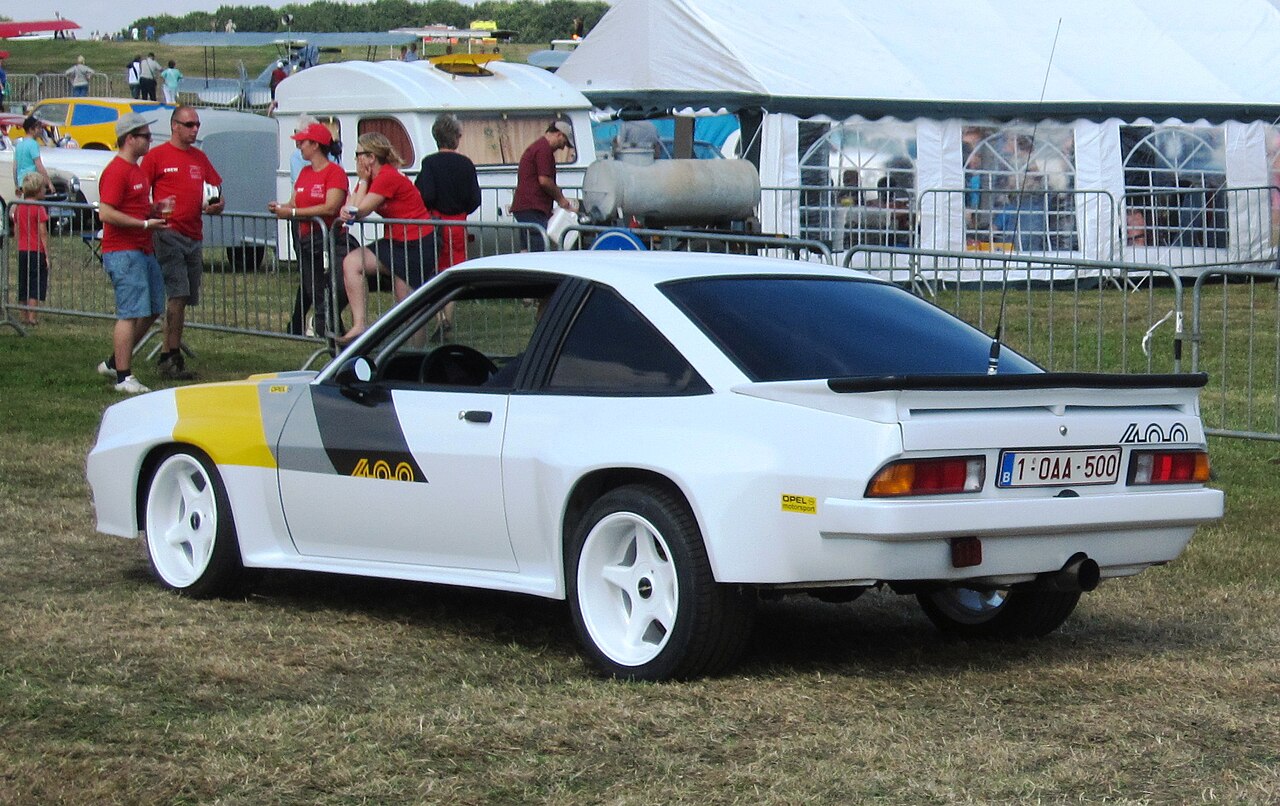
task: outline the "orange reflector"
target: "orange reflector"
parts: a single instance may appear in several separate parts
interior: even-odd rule
[[[1173,484],[1180,483],[1206,483],[1210,476],[1210,467],[1207,452],[1200,450],[1181,451],[1134,451],[1130,460],[1129,483],[1135,485]]]
[[[975,492],[981,490],[985,473],[985,459],[981,457],[949,457],[938,459],[903,460],[886,465],[869,482],[866,493],[867,497],[890,497]]]

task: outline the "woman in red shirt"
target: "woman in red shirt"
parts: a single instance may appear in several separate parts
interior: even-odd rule
[[[315,332],[326,339],[331,338],[330,327],[336,334],[337,315],[345,304],[345,290],[339,289],[337,306],[333,306],[330,275],[325,271],[324,256],[326,247],[325,230],[311,219],[319,218],[332,233],[336,259],[341,260],[350,250],[344,225],[333,226],[347,195],[347,177],[345,171],[329,159],[333,148],[332,132],[317,121],[298,131],[293,136],[306,163],[295,180],[293,193],[288,203],[269,202],[266,208],[280,219],[297,219],[295,238],[301,276],[299,294],[290,324],[290,334],[303,335],[306,312],[315,304]]]
[[[344,280],[352,312],[352,327],[339,341],[346,343],[359,336],[367,327],[367,287],[365,275],[379,273],[393,277],[393,295],[398,302],[435,274],[436,254],[433,226],[423,223],[389,223],[384,226],[384,235],[370,248],[359,248],[349,253],[343,262]],[[359,137],[355,153],[357,180],[348,205],[341,210],[341,221],[348,222],[360,219],[375,211],[384,219],[421,221],[430,217],[416,186],[397,169],[405,163],[383,134],[367,133]]]

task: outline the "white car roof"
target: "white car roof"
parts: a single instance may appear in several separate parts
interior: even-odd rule
[[[869,274],[820,263],[762,257],[681,252],[587,251],[523,253],[494,256],[467,261],[452,268],[459,271],[502,268],[544,271],[572,275],[607,284],[622,290],[638,286],[650,287],[659,283],[686,278],[743,275],[760,275],[823,276],[877,280]]]

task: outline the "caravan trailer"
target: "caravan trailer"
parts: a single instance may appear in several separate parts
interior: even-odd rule
[[[438,114],[453,113],[462,124],[463,137],[458,150],[476,163],[483,203],[470,219],[473,223],[513,222],[509,210],[521,153],[557,119],[567,120],[573,127],[577,149],[558,153],[557,181],[569,196],[577,196],[587,167],[595,158],[589,113],[591,106],[585,96],[554,75],[535,67],[482,57],[457,56],[414,62],[384,61],[351,61],[318,65],[293,74],[278,86],[275,116],[279,121],[279,164],[276,176],[278,198],[288,198],[292,188],[289,159],[296,145],[290,138],[299,115],[310,115],[329,125],[343,146],[339,164],[355,179],[354,145],[361,133],[378,132],[386,135],[407,163],[402,172],[415,179],[423,157],[437,150],[430,130]]]

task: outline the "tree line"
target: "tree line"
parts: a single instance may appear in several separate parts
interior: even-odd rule
[[[384,31],[397,28],[444,24],[467,29],[473,20],[493,20],[499,28],[515,31],[520,42],[547,42],[552,39],[566,38],[573,32],[574,19],[580,19],[588,32],[610,7],[606,2],[579,2],[575,0],[550,0],[544,3],[533,0],[488,0],[467,6],[452,0],[431,0],[422,4],[403,0],[379,0],[366,4],[350,4],[322,0],[304,4],[289,4],[277,9],[266,6],[220,6],[214,13],[199,11],[180,16],[165,15],[141,17],[131,25],[141,30],[153,25],[158,35],[186,31],[223,31],[227,21],[232,19],[238,32],[282,32],[287,30],[325,32],[360,31]],[[292,16],[287,26],[282,22],[287,14]]]

